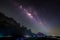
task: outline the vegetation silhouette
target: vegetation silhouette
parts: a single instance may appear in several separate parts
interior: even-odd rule
[[[32,36],[31,38],[27,38],[26,40],[41,40],[45,39],[50,40],[48,39],[53,40],[53,39],[56,40],[53,38],[51,38],[47,36],[45,37],[37,37],[37,36],[37,34],[32,33],[31,30],[32,29],[27,29],[27,27],[19,25],[21,24],[19,23],[18,23],[12,18],[6,16],[2,13],[0,11],[0,37],[3,36],[12,36],[14,38],[2,38],[3,40],[8,39],[9,40],[19,38],[24,37],[22,38],[26,38],[23,36],[27,34]],[[45,35],[39,32],[38,34],[39,35],[42,36],[40,35],[44,36]],[[33,36],[35,36],[36,36],[36,37],[33,38]]]
[[[2,13],[0,11],[0,33],[3,33],[4,36],[13,35],[11,36],[18,37],[24,37],[22,36],[26,33],[27,29],[26,27],[22,26],[18,23],[12,18],[10,18],[6,16]]]

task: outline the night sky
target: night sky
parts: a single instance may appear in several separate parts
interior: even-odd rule
[[[0,12],[5,13],[6,16],[11,17],[19,23],[23,25],[32,30],[33,33],[37,33],[40,32],[50,35],[60,35],[60,31],[59,33],[60,27],[60,5],[59,0],[51,1],[53,0],[50,1],[46,0],[48,1],[40,0],[41,1],[35,0],[22,0],[24,1],[20,0],[0,0]]]

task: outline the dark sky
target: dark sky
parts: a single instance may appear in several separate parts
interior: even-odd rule
[[[34,21],[29,18],[18,8],[20,4],[21,5],[22,5],[27,8],[29,6],[35,8],[36,12],[37,10],[37,16],[40,18],[38,19],[45,20],[47,24],[48,25],[50,25],[47,27],[50,27],[54,29],[55,30],[55,28],[60,29],[60,4],[59,0],[51,1],[53,0],[50,1],[46,0],[48,1],[40,0],[41,1],[37,0],[26,0],[28,1],[24,0],[23,1],[21,0],[0,0],[0,12],[3,12],[6,16],[14,18],[14,20],[18,21],[17,22],[22,24],[28,27],[28,28],[32,28],[30,29],[35,33],[39,32],[40,31],[42,30],[36,29],[37,25],[38,26],[35,22],[34,24]],[[53,35],[54,33],[56,34],[60,34],[59,31],[56,33],[55,32],[56,31],[54,31]]]

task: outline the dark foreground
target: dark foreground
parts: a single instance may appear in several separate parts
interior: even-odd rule
[[[43,37],[37,38],[21,38],[9,37],[2,37],[4,38],[0,38],[0,40],[60,40],[60,39],[56,38],[47,38]]]

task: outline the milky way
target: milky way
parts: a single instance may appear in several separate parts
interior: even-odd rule
[[[42,21],[39,17],[38,18],[37,11],[33,10],[35,9],[31,7],[24,8],[26,7],[23,7],[23,5],[20,5],[19,7],[22,11],[22,12],[26,14],[27,17],[31,20],[33,20],[30,22],[34,21],[34,25],[35,24],[37,29],[40,30],[42,30],[40,31],[44,33],[45,32],[43,31],[48,32],[48,30],[45,26],[46,22]]]
[[[54,34],[55,33],[55,34],[59,34],[60,32],[58,33],[59,30],[58,31],[55,31],[56,29],[55,29],[56,24],[58,24],[58,22],[60,21],[60,17],[58,17],[59,15],[58,13],[60,13],[60,11],[59,11],[60,9],[59,10],[60,6],[57,4],[57,2],[55,3],[55,2],[50,2],[50,1],[49,2],[46,2],[44,1],[42,2],[42,1],[35,0],[33,1],[33,0],[30,1],[28,0],[28,1],[24,1],[22,0],[21,2],[20,0],[10,0],[10,2],[7,3],[8,2],[2,1],[3,3],[2,4],[4,4],[4,9],[3,6],[1,5],[1,9],[0,10],[3,10],[4,12],[6,12],[6,15],[8,15],[8,16],[12,16],[14,19],[16,19],[16,21],[17,21],[28,28],[30,28],[33,31],[33,33],[38,33],[38,32],[42,32],[47,34]],[[53,30],[52,29],[55,29],[54,31],[54,33],[53,33]],[[5,5],[5,3],[9,5]],[[6,7],[6,10],[5,10],[5,7]],[[54,24],[54,27],[52,26]],[[11,3],[11,5],[9,3]],[[52,33],[50,33],[51,31]],[[9,9],[7,10],[7,9]],[[4,3],[5,2],[5,3]],[[10,6],[9,6],[10,5]],[[58,7],[57,6],[58,6]],[[37,10],[36,10],[37,9]],[[59,20],[59,21],[58,20]],[[57,22],[58,21],[58,22]],[[58,27],[58,26],[57,26]]]

